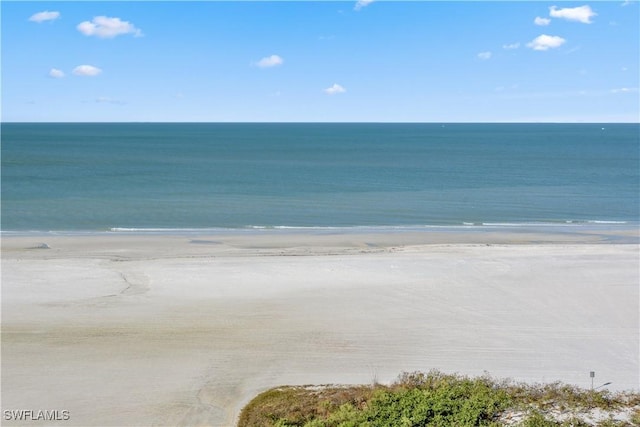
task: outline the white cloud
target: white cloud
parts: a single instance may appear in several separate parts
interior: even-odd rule
[[[615,94],[624,93],[638,93],[638,88],[632,88],[622,87],[624,88],[612,89],[611,92]]]
[[[342,86],[336,83],[332,86],[328,88],[324,89],[324,92],[329,95],[333,95],[342,93],[346,92],[346,89]]]
[[[629,5],[633,3],[632,2],[631,0],[626,0],[620,5],[624,7]]]
[[[358,11],[367,6],[371,4],[374,0],[358,0],[355,5],[354,8],[354,10]]]
[[[52,21],[57,19],[60,17],[60,13],[56,11],[42,11],[44,12],[40,12],[36,13],[29,18],[29,21],[40,23],[46,21]]]
[[[72,71],[74,75],[83,76],[96,76],[102,72],[103,71],[99,68],[89,65],[82,65],[75,67]]]
[[[543,34],[535,38],[535,39],[526,45],[533,50],[545,51],[552,48],[557,48],[564,44],[567,41],[561,37],[557,36],[551,36]]]
[[[263,68],[267,68],[282,65],[284,61],[283,58],[277,55],[270,55],[272,56],[262,58],[257,64],[258,67]]]
[[[520,43],[519,42],[515,42],[517,43],[507,44],[503,45],[503,49],[510,50],[514,49],[518,49],[520,47]]]
[[[578,45],[570,49],[563,53],[566,55],[568,55],[580,50],[581,50],[582,46]]]
[[[535,25],[542,26],[547,26],[550,24],[551,20],[548,18],[536,17],[534,20]]]
[[[123,21],[116,17],[96,16],[91,22],[85,21],[77,25],[77,30],[87,36],[95,36],[101,38],[113,38],[119,35],[128,34],[132,34],[135,36],[142,36],[142,31],[129,22]]]
[[[550,7],[550,15],[551,17],[564,19],[572,21],[576,21],[589,24],[592,23],[591,18],[598,15],[587,5],[579,6],[580,7],[558,9],[557,6]]]
[[[487,60],[491,58],[492,54],[492,52],[488,51],[484,52],[482,52],[478,53],[477,57],[483,60]]]
[[[52,68],[49,72],[49,76],[53,78],[63,78],[65,75],[65,73],[61,70],[54,68]]]

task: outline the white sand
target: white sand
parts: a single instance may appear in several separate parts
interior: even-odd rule
[[[596,371],[595,385],[612,381],[611,389],[639,389],[639,245],[604,243],[589,235],[533,235],[417,233],[306,234],[273,232],[262,234],[191,236],[134,236],[130,235],[3,237],[2,247],[2,409],[69,410],[71,419],[53,425],[94,426],[173,425],[232,425],[242,406],[263,389],[284,384],[364,383],[392,381],[400,372],[436,369],[473,375],[488,371],[491,375],[532,382],[559,380],[589,388],[589,371]],[[3,419],[3,425],[25,425]],[[51,249],[35,248],[45,242]]]

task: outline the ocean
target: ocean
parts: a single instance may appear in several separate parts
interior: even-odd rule
[[[640,129],[638,124],[474,124],[166,123],[3,123],[1,127],[2,204],[1,228],[3,232],[36,231],[112,231],[366,227],[438,227],[539,224],[637,224],[640,217]]]

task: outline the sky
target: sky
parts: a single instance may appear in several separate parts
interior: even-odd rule
[[[4,122],[310,122],[640,122],[640,8],[637,0],[548,2],[544,1],[416,1],[410,2],[361,0],[357,1],[115,2],[59,2],[1,1],[1,117]]]

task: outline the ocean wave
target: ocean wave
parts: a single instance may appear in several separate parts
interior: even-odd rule
[[[116,233],[119,232],[172,232],[196,232],[206,230],[214,230],[216,229],[200,228],[144,228],[122,227],[112,227],[107,231]]]
[[[448,224],[410,224],[388,225],[341,225],[331,226],[275,225],[248,225],[236,227],[187,227],[183,228],[175,227],[113,227],[103,230],[0,230],[0,235],[4,236],[21,235],[82,235],[105,234],[204,234],[259,233],[278,232],[340,233],[389,232],[436,231],[453,232],[461,230],[474,231],[503,229],[514,230],[521,229],[564,228],[575,229],[579,227],[591,227],[595,228],[608,227],[631,227],[640,226],[640,222],[613,220],[560,220],[544,222],[498,222],[465,221]]]
[[[484,228],[522,228],[590,226],[609,225],[632,225],[627,221],[599,220],[558,220],[560,221],[538,222],[466,222],[447,224],[410,224],[388,225],[338,225],[334,226],[274,225],[249,225],[237,227],[182,228],[143,228],[115,227],[108,229],[111,233],[199,233],[222,232],[299,231],[386,231],[398,231],[434,230]]]
[[[489,227],[546,227],[565,226],[571,224],[567,222],[532,222],[522,223],[512,222],[514,223],[508,222],[484,222],[479,225]]]
[[[592,224],[628,224],[628,222],[626,221],[615,221],[597,220],[589,220],[591,221],[587,221],[587,223]]]

